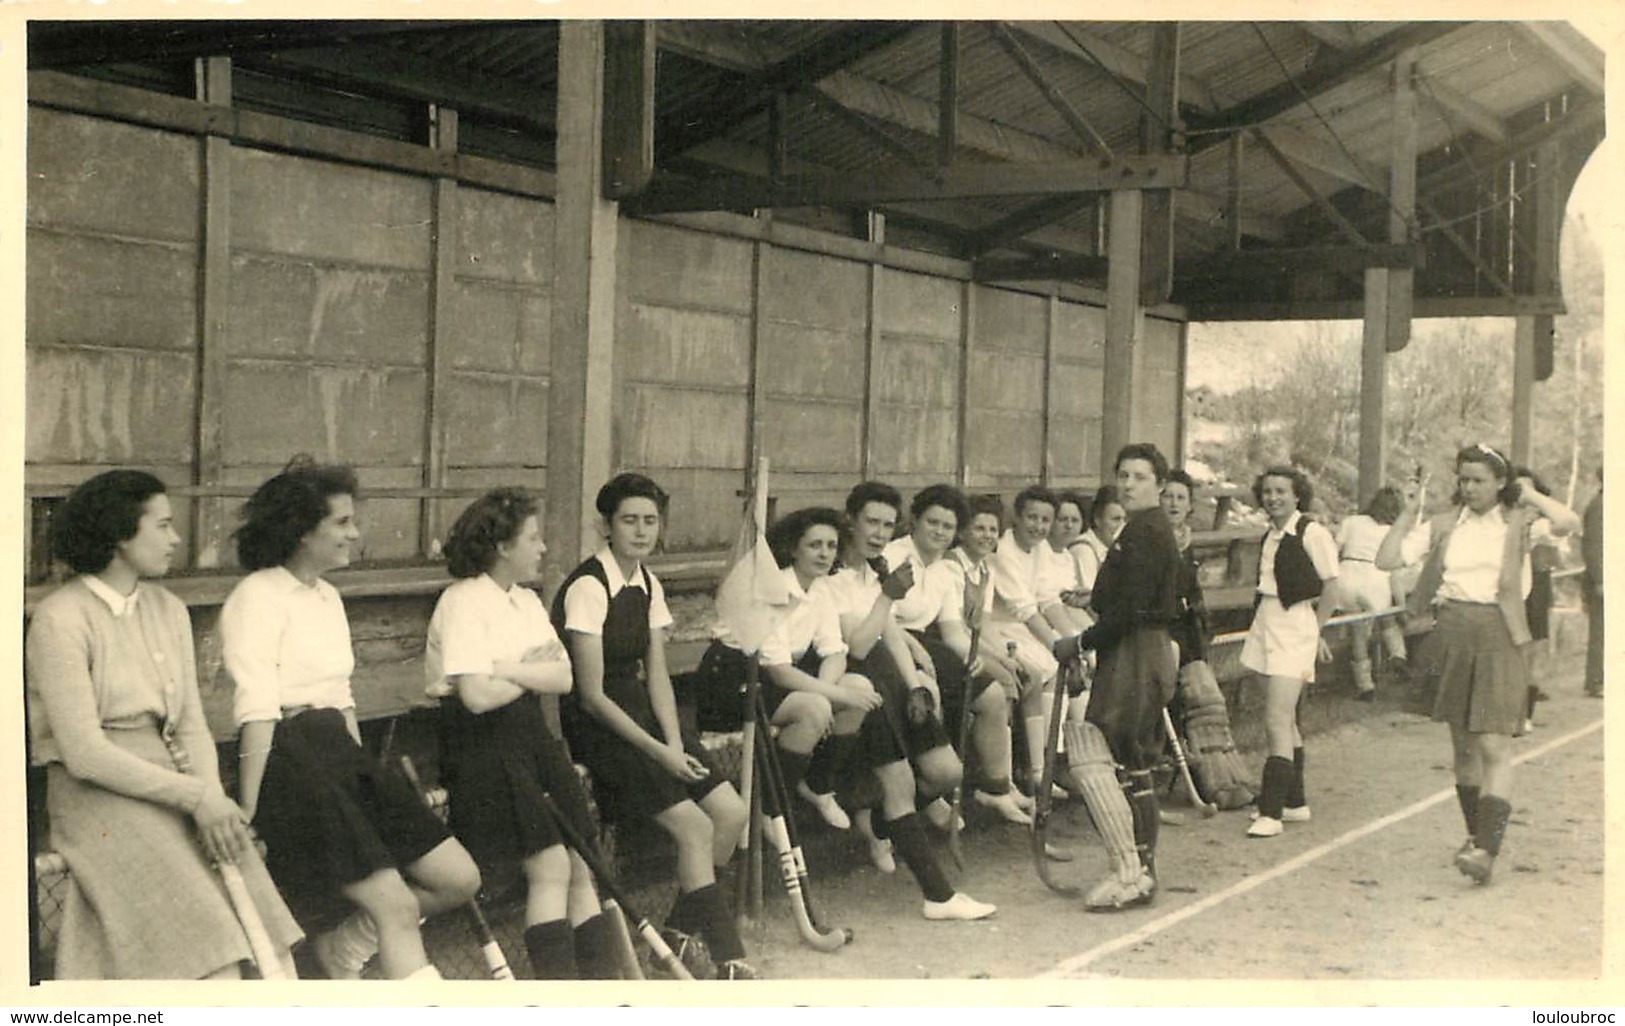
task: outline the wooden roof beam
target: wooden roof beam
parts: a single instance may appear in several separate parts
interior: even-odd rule
[[[1286,175],[1344,235],[1357,245],[1366,246],[1369,242],[1354,224],[1324,196],[1294,165],[1260,128],[1253,128],[1249,134]]]
[[[1185,306],[1191,322],[1329,320],[1361,320],[1364,309],[1364,299],[1343,300],[1233,301],[1187,302]],[[1412,318],[1560,315],[1568,311],[1560,297],[1447,296],[1420,296],[1415,297]]]
[[[745,211],[763,208],[822,206],[869,206],[902,202],[929,202],[986,197],[1017,196],[1134,189],[1183,187],[1188,167],[1183,156],[1126,156],[1115,161],[1084,159],[1040,163],[962,164],[940,169],[934,180],[913,174],[855,175],[847,171],[792,177],[781,185],[756,181],[713,181],[679,182],[657,180],[639,197],[627,204],[631,212],[641,215],[684,211],[725,210]]]
[[[989,26],[994,38],[1084,144],[1092,147],[1108,158],[1114,156],[1111,147],[1100,133],[1047,76],[1036,60],[1004,24],[995,22]]]
[[[1604,94],[1604,55],[1582,35],[1565,22],[1516,22],[1516,27],[1557,63],[1588,92],[1599,97]]]
[[[1057,255],[1022,259],[980,258],[972,263],[972,279],[981,282],[1014,281],[1088,281],[1100,283],[1105,281],[1109,267],[1108,257],[1092,255],[1079,255],[1063,256]]]
[[[1458,184],[1463,177],[1487,172],[1501,162],[1531,152],[1545,142],[1562,140],[1574,134],[1602,127],[1604,120],[1604,109],[1602,100],[1584,100],[1570,107],[1567,113],[1522,132],[1500,145],[1469,151],[1460,159],[1446,166],[1435,169],[1420,177],[1418,183],[1418,193],[1432,192],[1442,187]]]
[[[1420,95],[1427,99],[1441,111],[1446,121],[1458,129],[1468,129],[1498,144],[1503,144],[1508,141],[1508,131],[1500,117],[1470,97],[1455,90],[1441,81],[1423,77],[1421,83]]]
[[[1277,278],[1306,270],[1321,270],[1359,273],[1369,268],[1412,269],[1425,265],[1425,253],[1419,246],[1385,244],[1365,246],[1332,246],[1246,249],[1215,254],[1178,263],[1178,276],[1182,282],[1192,278],[1210,279],[1266,277]]]
[[[731,81],[719,86],[700,108],[687,107],[672,112],[656,129],[657,155],[662,160],[681,153],[736,126],[740,120],[765,112],[776,96],[806,88],[916,30],[918,22],[859,22],[841,26],[787,57],[749,74],[736,74]]]
[[[27,58],[29,69],[61,68],[97,64],[169,61],[295,48],[344,46],[356,40],[439,32],[449,29],[534,26],[535,22],[443,21],[404,22],[394,21],[287,21],[243,20],[239,21],[71,22],[29,24]]]
[[[1306,95],[1312,99],[1367,74],[1387,67],[1401,52],[1412,47],[1423,47],[1470,24],[1461,22],[1423,22],[1400,27],[1357,49],[1331,55],[1291,82],[1285,82],[1209,117],[1191,118],[1191,128],[1205,133],[1192,139],[1189,150],[1192,155],[1225,143],[1224,129],[1244,130],[1301,106]]]
[[[1300,21],[1293,24],[1320,42],[1339,50],[1351,50],[1361,43],[1348,22],[1325,21]]]
[[[1127,49],[1088,30],[1086,22],[1067,22],[1064,26],[1054,21],[1042,22],[1008,22],[1009,27],[1016,32],[1091,68],[1103,67],[1120,79],[1144,89],[1147,79],[1147,60],[1145,56]],[[1204,80],[1187,72],[1181,72],[1179,80],[1180,100],[1182,104],[1202,112],[1212,114],[1221,110],[1225,104]]]

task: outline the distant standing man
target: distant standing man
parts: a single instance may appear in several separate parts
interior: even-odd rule
[[[1588,633],[1585,681],[1585,692],[1588,696],[1602,698],[1604,679],[1603,660],[1604,629],[1603,554],[1603,505],[1602,472],[1598,470],[1598,490],[1584,511],[1582,529],[1582,551],[1585,571],[1582,595],[1588,618]]]

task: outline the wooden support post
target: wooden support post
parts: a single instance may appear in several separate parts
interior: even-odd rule
[[[619,200],[637,194],[647,185],[654,171],[654,141],[656,42],[655,22],[644,20],[612,20],[603,22],[605,107],[602,128],[603,191],[606,197]]]
[[[1535,294],[1544,297],[1558,297],[1560,292],[1559,245],[1564,205],[1560,169],[1563,161],[1559,144],[1547,143],[1541,146],[1536,155],[1534,199],[1535,213],[1533,287]],[[1537,324],[1535,343],[1534,381],[1548,381],[1555,368],[1554,339],[1550,323],[1543,328]]]
[[[766,263],[772,248],[765,242],[757,240],[752,245],[750,337],[750,384],[747,432],[747,464],[745,468],[745,488],[752,487],[752,473],[762,457],[763,438],[765,362],[762,355],[763,339],[763,306]]]
[[[768,142],[768,167],[770,180],[776,184],[780,184],[786,179],[786,170],[789,163],[786,127],[787,115],[787,98],[780,94],[774,98],[768,110],[769,137]]]
[[[617,205],[603,196],[601,170],[604,74],[604,27],[599,20],[564,20],[560,24],[557,112],[557,189],[547,444],[547,478],[545,538],[549,551],[547,585],[552,591],[575,564],[597,546],[592,500],[611,471],[615,292],[617,249]]]
[[[978,286],[971,280],[965,280],[961,286],[960,333],[957,415],[957,451],[958,485],[962,490],[970,487],[969,447],[971,376],[971,355],[974,347],[975,299]]]
[[[1405,244],[1414,240],[1413,227],[1416,222],[1418,119],[1414,80],[1417,50],[1413,48],[1403,51],[1394,61],[1392,84],[1393,98],[1392,137],[1389,191],[1388,243]],[[1388,292],[1386,307],[1388,325],[1384,335],[1388,352],[1397,352],[1403,349],[1410,339],[1414,292],[1414,269],[1392,269],[1387,276]]]
[[[864,396],[862,434],[861,476],[866,480],[874,475],[879,396],[880,294],[884,269],[880,261],[870,261],[867,270],[867,302],[865,348]],[[885,219],[883,214],[871,211],[868,216],[868,238],[871,243],[885,244]]]
[[[939,109],[938,162],[945,166],[954,163],[958,147],[958,115],[960,28],[958,22],[949,21],[942,23],[939,65]]]
[[[1225,212],[1229,247],[1233,250],[1239,249],[1242,241],[1241,214],[1241,197],[1244,168],[1244,134],[1237,132],[1231,136],[1228,152],[1228,179]]]
[[[1528,465],[1531,453],[1533,390],[1535,379],[1535,359],[1538,340],[1537,332],[1544,326],[1549,332],[1551,318],[1526,315],[1516,317],[1512,399],[1511,450],[1510,455],[1513,462]]]
[[[437,177],[432,184],[432,256],[427,363],[424,484],[425,488],[441,488],[447,485],[445,402],[441,391],[449,386],[451,361],[449,340],[454,314],[458,188],[455,178]],[[436,106],[431,108],[430,145],[437,150],[451,155],[457,152],[458,115],[454,109]],[[440,502],[426,498],[420,505],[420,554],[433,555],[441,535]]]
[[[1364,273],[1364,299],[1360,394],[1360,416],[1358,498],[1362,507],[1385,482],[1385,442],[1386,376],[1387,333],[1389,326],[1388,303],[1391,292],[1389,276],[1395,272],[1387,268],[1369,268]]]
[[[1166,154],[1174,151],[1174,129],[1179,113],[1180,22],[1156,22],[1151,25],[1152,38],[1146,74],[1146,103],[1156,116],[1146,113],[1141,116],[1141,152],[1147,154]],[[1171,296],[1174,277],[1174,207],[1177,197],[1172,189],[1154,189],[1145,191],[1143,208],[1140,301],[1143,306],[1156,306]]]
[[[1186,425],[1189,345],[1189,320],[1179,321],[1176,390],[1175,434],[1174,451],[1168,455],[1171,462],[1178,466],[1182,466],[1186,459],[1187,429]]]
[[[209,134],[202,139],[201,265],[198,292],[198,369],[195,394],[196,442],[193,475],[195,485],[218,485],[224,480],[224,411],[230,302],[231,140]],[[193,567],[220,567],[222,546],[227,539],[225,504],[221,499],[199,498],[192,502],[192,563]],[[197,60],[197,98],[208,104],[226,107],[232,104],[231,58],[211,57]]]
[[[1141,359],[1139,343],[1143,328],[1143,309],[1140,303],[1140,282],[1143,198],[1139,191],[1112,192],[1109,202],[1108,260],[1103,412],[1100,481],[1113,480],[1113,464],[1118,449],[1134,439],[1137,430],[1135,394],[1142,383],[1139,367]]]
[[[1055,341],[1058,327],[1059,305],[1058,297],[1053,287],[1045,300],[1045,330],[1043,354],[1044,364],[1044,390],[1042,406],[1040,483],[1047,487],[1051,486],[1055,475],[1054,452],[1055,427],[1053,421],[1058,404],[1056,374]]]

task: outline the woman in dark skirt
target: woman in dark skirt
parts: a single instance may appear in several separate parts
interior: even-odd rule
[[[846,671],[847,647],[841,635],[838,615],[821,581],[829,575],[839,550],[840,513],[831,507],[814,507],[794,511],[778,519],[766,532],[767,543],[783,575],[790,601],[760,644],[761,696],[774,727],[786,789],[811,804],[833,829],[849,830],[851,821],[834,796],[835,783],[854,746],[865,715],[880,704],[880,697],[866,678]],[[743,690],[749,656],[730,644],[730,636],[715,639],[702,659],[701,673],[712,692],[737,697]]]
[[[563,741],[549,724],[543,702],[555,702],[572,687],[571,664],[540,599],[525,583],[536,577],[543,552],[536,499],[522,489],[504,487],[479,498],[458,517],[444,545],[449,571],[458,580],[441,594],[428,626],[425,663],[429,695],[441,703],[442,779],[449,792],[450,827],[483,869],[520,862],[527,885],[524,940],[535,976],[540,979],[618,978],[618,931],[602,910],[588,865],[567,847],[545,799],[589,842],[596,833],[582,784]]]
[[[477,866],[423,802],[399,769],[381,764],[362,747],[349,678],[355,665],[347,619],[339,593],[322,575],[347,565],[360,534],[355,521],[356,480],[352,470],[297,458],[249,498],[236,538],[240,562],[250,573],[237,584],[223,607],[220,622],[224,661],[235,683],[234,714],[238,727],[241,802],[268,848],[268,866],[280,886],[289,893],[325,900],[342,897],[358,911],[313,942],[317,959],[332,978],[357,978],[374,951],[387,978],[439,978],[424,952],[419,919],[467,903],[480,887]]]
[[[1474,444],[1459,451],[1456,458],[1457,488],[1452,507],[1429,521],[1430,540],[1423,571],[1409,599],[1413,610],[1433,609],[1437,623],[1428,640],[1429,662],[1440,674],[1433,719],[1450,725],[1457,793],[1469,835],[1453,860],[1460,871],[1479,884],[1489,882],[1511,812],[1512,761],[1509,740],[1522,726],[1529,679],[1522,648],[1531,642],[1524,603],[1530,589],[1529,530],[1535,518],[1546,517],[1556,537],[1577,530],[1580,521],[1570,509],[1517,480],[1506,457],[1491,447]],[[1393,569],[1402,564],[1401,543],[1420,515],[1420,500],[1409,500],[1377,551],[1378,568]]]
[[[34,611],[26,639],[28,722],[33,760],[46,768],[51,839],[70,869],[53,975],[59,979],[236,979],[251,949],[212,862],[237,865],[288,976],[295,975],[286,949],[302,936],[249,840],[246,816],[221,788],[216,747],[203,716],[196,677],[191,625],[186,608],[171,592],[146,580],[166,573],[177,539],[163,482],[144,472],[117,469],[89,479],[70,494],[53,523],[53,551],[79,575],[45,598]],[[191,770],[179,770],[170,748],[184,753]]]
[[[665,632],[673,622],[660,582],[643,564],[656,545],[668,502],[666,492],[646,476],[623,473],[600,488],[596,501],[607,545],[568,574],[553,601],[552,620],[568,641],[575,686],[564,707],[566,732],[572,753],[589,769],[601,813],[611,822],[650,818],[673,838],[677,848],[678,903],[667,922],[673,929],[704,938],[721,979],[754,979],[725,892],[717,883],[716,870],[729,862],[748,816],[743,801],[695,737],[681,728],[665,657]]]
[[[950,484],[937,484],[920,490],[910,504],[910,533],[889,543],[882,554],[893,571],[907,564],[913,568],[913,587],[891,607],[897,623],[922,646],[932,665],[939,692],[943,723],[951,738],[960,737],[963,716],[972,716],[969,739],[983,777],[971,793],[972,801],[1019,825],[1031,825],[1031,819],[1012,794],[1010,707],[1003,690],[971,651],[971,629],[967,618],[963,569],[948,554],[961,526],[970,516],[965,495]],[[980,597],[972,616],[980,616]],[[968,752],[960,752],[961,761],[969,759]]]
[[[1181,614],[1178,587],[1180,556],[1169,520],[1160,507],[1160,489],[1170,470],[1165,457],[1150,443],[1133,443],[1120,449],[1115,462],[1117,495],[1128,518],[1110,548],[1092,588],[1092,611],[1097,621],[1081,634],[1056,641],[1055,656],[1063,663],[1094,651],[1098,665],[1087,702],[1073,702],[1064,727],[1070,776],[1081,793],[1111,858],[1112,871],[1084,898],[1089,911],[1107,912],[1150,903],[1158,890],[1155,857],[1160,817],[1151,771],[1161,757],[1161,712],[1175,692],[1178,652],[1169,632]]]

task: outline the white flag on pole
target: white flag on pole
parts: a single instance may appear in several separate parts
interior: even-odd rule
[[[733,646],[753,655],[779,618],[785,613],[789,600],[788,588],[765,539],[766,500],[768,492],[766,459],[758,464],[754,492],[743,512],[741,525],[730,559],[730,565],[716,592],[715,604],[718,617],[727,629]]]

